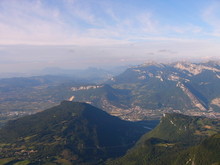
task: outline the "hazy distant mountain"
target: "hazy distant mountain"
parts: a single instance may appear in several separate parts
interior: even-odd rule
[[[23,77],[5,78],[0,79],[0,90],[4,90],[24,88],[28,88],[33,87],[45,85],[50,85],[52,86],[64,83],[70,82],[74,83],[75,82],[82,83],[83,81],[79,79],[76,78],[63,75],[46,75],[44,76]]]
[[[69,164],[95,164],[100,163],[107,159],[107,158],[120,156],[138,140],[147,130],[141,125],[131,122],[120,120],[119,118],[111,116],[105,112],[88,104],[75,102],[64,101],[60,105],[36,114],[17,119],[18,120],[9,121],[4,127],[0,129],[0,145],[1,147],[0,162],[14,163],[18,162],[21,164],[29,163],[38,164],[43,164],[47,162],[60,164],[64,163]]]
[[[194,117],[186,116],[178,114],[166,114],[161,120],[160,124],[156,128],[150,132],[144,135],[138,142],[134,148],[127,152],[127,154],[121,158],[110,162],[106,164],[117,165],[149,165],[187,165],[185,164],[204,165],[219,164],[220,162],[220,125],[220,121],[212,119],[200,117]]]
[[[100,83],[104,82],[109,79],[121,73],[128,68],[126,67],[128,66],[120,66],[116,67],[111,67],[101,68],[91,67],[84,69],[64,69],[57,67],[52,67],[44,68],[42,71],[38,72],[37,73],[41,75],[64,75],[74,77],[74,78],[86,80],[90,82],[96,83]]]
[[[96,68],[91,67],[86,69],[75,69],[73,70],[63,69],[55,67],[56,68],[46,68],[41,71],[40,74],[47,75],[64,75],[74,77],[78,79],[82,79],[87,80],[91,82],[101,82],[105,81],[110,78],[113,77],[113,72],[107,70]]]
[[[80,80],[73,77],[62,75],[48,75],[46,76],[22,77],[8,78],[0,79],[0,126],[10,119],[16,118],[22,116],[35,113],[56,105],[58,105],[60,101],[64,100],[69,97],[67,94],[68,88],[68,84],[74,85],[85,84],[85,80]]]

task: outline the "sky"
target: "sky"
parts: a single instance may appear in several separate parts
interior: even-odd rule
[[[178,60],[203,60],[218,59],[220,56],[220,0],[0,0],[0,72],[26,72],[47,67],[76,68],[85,68],[91,66],[100,67],[139,64],[150,61],[168,62]]]

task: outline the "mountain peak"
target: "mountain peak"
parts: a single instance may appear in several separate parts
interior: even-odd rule
[[[59,106],[71,106],[69,107],[79,105],[83,106],[86,105],[90,105],[82,102],[77,102],[65,100],[61,101],[61,102]]]
[[[32,115],[24,117],[8,122],[4,127],[0,129],[0,146],[2,146],[1,151],[6,158],[13,157],[15,152],[19,154],[19,159],[28,160],[34,164],[40,157],[41,161],[40,164],[50,161],[58,162],[64,159],[71,164],[81,164],[92,161],[95,164],[106,159],[106,158],[120,156],[125,153],[128,148],[132,146],[137,139],[147,131],[144,128],[132,122],[124,121],[116,117],[114,117],[103,111],[89,104],[78,102],[62,101],[60,105]],[[113,149],[117,146],[117,152]],[[19,161],[15,156],[15,162]],[[4,147],[5,143],[10,144]]]
[[[154,62],[146,62],[148,63],[141,64],[140,67],[144,67],[151,66],[163,67],[164,65],[165,64]]]

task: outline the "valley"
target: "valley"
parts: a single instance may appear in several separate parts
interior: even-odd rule
[[[86,162],[90,164],[103,163],[107,158],[112,157],[112,158],[120,156],[124,154],[128,148],[132,147],[135,143],[144,133],[148,132],[155,127],[158,123],[157,121],[136,123],[120,120],[119,118],[112,116],[101,110],[88,104],[75,102],[64,101],[59,105],[36,114],[24,117],[8,122],[0,131],[0,143],[1,149],[0,162],[4,160],[9,160],[9,162],[21,162],[25,161],[36,164],[38,163],[43,164],[49,162],[57,163],[64,160],[67,162],[75,164],[83,164]]]
[[[36,164],[41,164],[64,165],[68,164],[91,165],[99,164],[114,165],[140,164],[163,165],[173,165],[189,163],[199,165],[215,164],[220,162],[219,155],[220,142],[219,138],[220,126],[220,120],[207,118],[206,117],[190,116],[175,113],[163,114],[160,122],[151,120],[138,122],[133,122],[122,120],[117,117],[112,116],[100,109],[85,103],[67,101],[63,101],[59,105],[33,115],[22,117],[18,119],[10,121],[0,129],[0,163],[3,165],[14,164],[12,165],[21,164],[29,165]],[[197,158],[204,154],[209,155],[208,157]]]
[[[38,164],[64,165],[69,164],[91,165],[95,164],[118,165],[140,164],[163,165],[180,165],[185,164],[208,165],[202,162],[214,164],[220,162],[218,153],[220,146],[219,136],[220,128],[220,114],[219,105],[220,91],[219,64],[213,62],[194,64],[180,62],[182,63],[162,64],[149,63],[129,68],[120,74],[102,83],[79,79],[72,77],[50,76],[4,79],[0,80],[0,91],[1,95],[0,104],[0,152],[0,164],[6,165],[10,164],[14,165],[21,164],[27,165]],[[206,154],[210,157],[199,159],[197,157]]]
[[[165,113],[170,113],[174,112],[197,116],[205,116],[213,118],[220,118],[220,113],[219,109],[220,101],[220,66],[218,62],[195,63],[183,62],[177,62],[175,63],[167,64],[149,63],[129,68],[120,74],[111,78],[103,83],[94,82],[94,78],[89,81],[87,79],[77,79],[73,77],[63,76],[49,76],[22,78],[2,79],[0,82],[0,120],[2,124],[9,119],[13,119],[22,116],[32,114],[57,105],[63,100],[69,100],[71,97],[73,101],[77,101],[89,103],[104,110],[108,113],[126,120],[136,121],[146,119],[159,119]]]
[[[0,165],[220,165],[220,0],[84,0],[0,0]]]

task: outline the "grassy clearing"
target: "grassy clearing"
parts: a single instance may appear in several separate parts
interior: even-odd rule
[[[61,164],[62,165],[71,165],[73,164],[69,161],[64,159],[59,158],[61,159],[56,160],[56,162]]]
[[[4,159],[0,159],[0,164],[3,165],[7,163],[8,163],[14,159],[15,158],[2,158]]]
[[[27,160],[23,160],[25,161],[20,161],[14,164],[15,165],[27,165],[31,162]]]
[[[175,145],[174,143],[158,143],[160,144],[156,144],[156,146],[163,147],[171,147]]]

